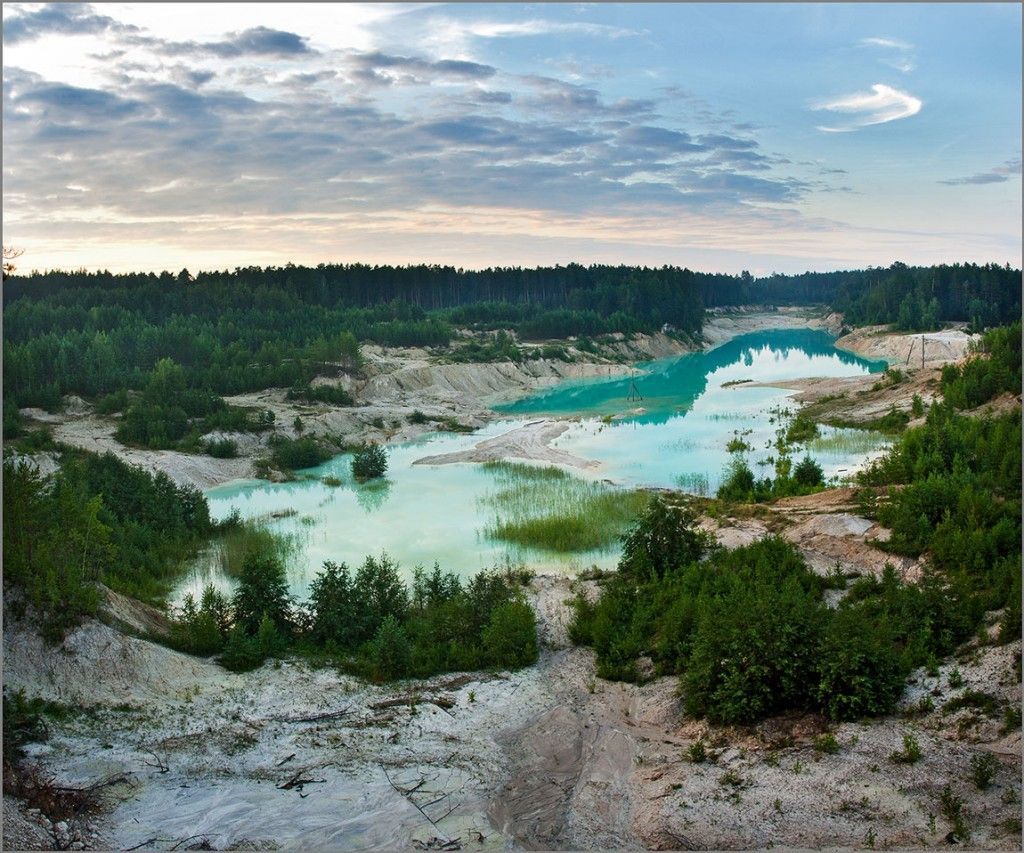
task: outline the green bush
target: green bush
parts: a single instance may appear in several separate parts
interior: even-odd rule
[[[889,757],[893,762],[901,764],[913,764],[919,761],[923,756],[920,745],[916,738],[912,734],[908,733],[903,736],[903,745],[901,750],[894,751]]]
[[[236,458],[238,449],[237,442],[231,439],[222,439],[208,442],[206,446],[207,453],[212,457],[221,459]]]
[[[404,677],[408,674],[411,659],[409,638],[403,626],[394,615],[387,615],[377,630],[371,645],[370,656],[373,678],[378,681],[388,681]]]
[[[357,481],[362,482],[382,477],[386,474],[388,465],[387,454],[380,445],[372,444],[365,444],[354,453],[351,464],[352,475]]]
[[[8,691],[4,690],[2,700],[3,734],[3,753],[5,765],[5,778],[7,774],[7,762],[14,763],[23,756],[23,747],[28,743],[44,741],[48,736],[48,730],[44,716],[46,703],[37,698],[27,699],[23,690]]]
[[[500,605],[493,610],[481,636],[487,662],[490,666],[505,669],[517,669],[534,663],[538,655],[535,618],[532,610],[524,601],[514,600]]]
[[[292,602],[289,592],[283,563],[272,555],[250,554],[242,565],[238,587],[232,603],[235,624],[249,635],[256,635],[264,618],[269,618],[279,631],[286,635],[290,633],[293,625]]]
[[[819,487],[824,485],[824,476],[821,467],[808,455],[803,458],[793,471],[793,480],[799,487],[806,488],[810,488]]]
[[[999,760],[991,753],[985,752],[972,756],[970,764],[971,779],[978,790],[985,791],[990,787],[997,773],[999,766]]]
[[[270,461],[273,465],[283,471],[290,471],[314,467],[321,464],[329,459],[331,455],[316,439],[307,436],[293,439],[280,435],[275,435],[270,438],[269,444],[271,449]]]
[[[890,713],[901,695],[905,680],[905,673],[898,650],[884,617],[873,615],[866,606],[842,606],[833,616],[825,630],[817,657],[817,679],[816,698],[819,705],[830,718],[837,720],[853,720]]]
[[[699,560],[710,547],[710,537],[695,526],[696,517],[692,510],[683,505],[670,503],[661,496],[656,496],[650,502],[645,512],[624,539],[622,556],[619,565],[620,571],[639,580],[663,577],[667,572]]]
[[[293,387],[286,394],[286,400],[293,401],[318,402],[342,406],[350,406],[354,404],[354,400],[349,392],[339,385],[323,384],[315,386],[306,384]]]
[[[242,625],[237,625],[229,632],[223,651],[218,660],[225,668],[237,672],[245,672],[256,668],[264,662],[265,656],[262,652],[259,639],[246,633]]]
[[[814,738],[814,747],[817,752],[825,754],[835,754],[839,752],[840,746],[834,735],[830,733],[824,733]]]

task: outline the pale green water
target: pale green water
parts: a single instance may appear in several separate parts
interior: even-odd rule
[[[443,568],[467,575],[512,558],[533,566],[556,567],[569,571],[591,565],[612,566],[617,558],[616,549],[568,556],[535,551],[515,552],[482,534],[493,513],[482,499],[497,488],[493,474],[474,464],[413,466],[418,458],[468,448],[485,438],[505,432],[540,414],[582,415],[555,443],[557,447],[602,464],[598,471],[574,474],[627,486],[677,487],[714,493],[729,457],[724,447],[735,431],[751,431],[743,438],[754,447],[749,456],[758,477],[766,474],[755,462],[767,456],[778,424],[771,410],[788,405],[787,392],[781,388],[721,387],[725,383],[743,380],[778,382],[808,376],[847,376],[884,371],[885,363],[868,361],[835,349],[829,336],[820,332],[786,330],[743,336],[709,352],[693,354],[644,366],[645,373],[634,378],[643,402],[628,403],[629,379],[564,383],[500,409],[510,417],[470,435],[436,434],[412,443],[390,447],[387,483],[359,485],[352,481],[347,454],[303,474],[338,477],[344,485],[332,488],[315,479],[279,484],[256,481],[221,486],[206,492],[214,518],[221,518],[237,507],[243,517],[262,517],[288,510],[297,514],[270,522],[275,529],[300,536],[303,544],[289,571],[290,588],[301,599],[307,596],[309,582],[326,559],[358,565],[366,555],[386,551],[406,569],[438,561]],[[829,476],[840,476],[871,451],[871,441],[852,437],[853,441],[827,441],[813,454]],[[199,591],[209,580],[226,589],[231,582],[212,569],[196,568],[182,583],[173,598]]]

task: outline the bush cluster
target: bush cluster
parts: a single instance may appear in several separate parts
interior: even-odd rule
[[[811,571],[793,545],[773,536],[733,550],[712,547],[696,527],[693,515],[658,498],[628,538],[618,572],[605,583],[596,602],[578,596],[569,633],[574,642],[594,646],[600,677],[636,681],[639,657],[650,657],[660,673],[679,673],[686,711],[720,723],[746,723],[790,709],[817,710],[838,721],[891,712],[909,671],[932,657],[947,654],[973,627],[957,594],[938,576],[930,573],[920,585],[905,585],[889,567],[881,578],[858,581],[836,610],[825,606],[822,596],[827,581]]]
[[[415,569],[411,588],[403,581],[396,564],[385,555],[367,558],[354,573],[344,564],[326,563],[312,583],[309,603],[300,608],[288,595],[283,564],[278,558],[251,553],[243,566],[238,588],[230,602],[209,586],[198,605],[187,596],[174,624],[173,643],[182,650],[199,655],[218,654],[224,666],[242,672],[287,649],[329,659],[349,671],[379,681],[428,676],[446,671],[523,667],[535,661],[538,652],[534,614],[518,589],[523,579],[510,571],[480,573],[466,583],[435,565],[432,572]]]
[[[163,473],[154,475],[120,461],[110,453],[102,456],[80,452],[66,452],[60,469],[50,478],[43,478],[31,464],[5,459],[3,465],[4,582],[22,588],[41,616],[45,635],[56,640],[83,615],[94,613],[98,604],[97,581],[146,601],[160,601],[182,562],[193,556],[213,530],[206,501],[196,488],[176,485]]]

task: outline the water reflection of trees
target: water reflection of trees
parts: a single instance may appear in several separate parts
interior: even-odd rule
[[[355,487],[356,499],[362,509],[368,514],[380,510],[390,495],[392,484],[390,480],[381,478]]]

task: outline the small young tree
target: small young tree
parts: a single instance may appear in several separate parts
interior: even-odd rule
[[[240,584],[234,598],[234,609],[235,623],[251,636],[256,634],[264,617],[269,617],[281,633],[289,633],[291,626],[291,599],[288,593],[284,567],[277,557],[251,553],[242,564]]]
[[[343,649],[354,644],[358,633],[357,609],[359,605],[354,594],[352,579],[347,565],[326,561],[322,569],[312,581],[309,606],[313,639],[320,644],[333,643]]]
[[[685,507],[669,504],[662,497],[656,496],[638,523],[625,538],[622,557],[619,564],[620,571],[641,578],[662,577],[667,572],[698,560],[705,552],[710,544],[707,536],[696,527],[696,519],[692,511]]]
[[[374,444],[365,444],[354,453],[351,465],[352,473],[356,481],[363,482],[384,476],[387,470],[388,464],[387,455],[381,446]]]
[[[409,672],[410,654],[410,643],[409,638],[400,622],[393,616],[389,614],[381,624],[371,645],[372,674],[374,679],[380,681],[388,681],[405,676]]]
[[[537,658],[536,626],[533,611],[525,602],[519,600],[506,603],[495,609],[488,624],[481,635],[488,663],[493,667],[516,669],[533,663]]]
[[[793,471],[793,480],[798,486],[806,488],[812,488],[824,485],[824,476],[821,467],[808,455],[803,458]]]

